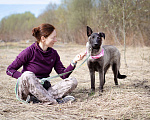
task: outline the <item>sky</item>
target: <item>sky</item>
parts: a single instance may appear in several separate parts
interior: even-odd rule
[[[1,20],[1,19],[8,16],[12,14],[16,14],[21,13],[30,12],[36,16],[34,17],[38,17],[46,8],[49,3],[58,4],[62,3],[61,2],[61,0],[0,0],[0,22]]]
[[[61,0],[0,0],[0,4],[49,4],[50,2],[53,3],[60,4]]]

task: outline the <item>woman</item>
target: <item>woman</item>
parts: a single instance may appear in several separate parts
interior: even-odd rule
[[[64,79],[56,84],[56,85],[52,86],[47,90],[43,87],[39,81],[43,78],[47,78],[51,72],[53,67],[58,74],[66,73],[66,72],[74,70],[75,67],[77,62],[78,61],[82,60],[85,55],[81,53],[75,56],[70,65],[66,68],[63,65],[57,52],[57,51],[52,48],[55,42],[57,42],[56,37],[56,32],[55,27],[49,24],[41,24],[41,25],[37,27],[32,29],[32,35],[38,40],[30,46],[28,47],[20,53],[12,63],[12,64],[8,66],[6,73],[11,76],[18,79],[19,77],[19,82],[18,89],[17,94],[18,92],[18,97],[24,100],[26,100],[28,96],[32,95],[36,97],[40,102],[48,104],[55,104],[58,102],[63,102],[59,99],[61,98],[69,93],[76,88],[77,84],[77,80],[75,78],[71,78],[69,77],[70,73],[68,73],[60,77]],[[17,71],[22,65],[23,67],[22,72]],[[69,96],[67,99],[69,100]]]

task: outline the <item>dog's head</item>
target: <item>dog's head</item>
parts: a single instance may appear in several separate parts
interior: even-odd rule
[[[102,36],[105,40],[105,34],[101,32],[97,33],[93,33],[92,29],[88,26],[87,27],[87,34],[89,41],[89,43],[93,49],[100,49],[100,48],[102,44]]]

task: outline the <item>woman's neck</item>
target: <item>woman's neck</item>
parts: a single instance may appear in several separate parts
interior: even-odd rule
[[[39,42],[39,44],[40,48],[44,51],[46,51],[48,47],[46,46],[41,42]]]

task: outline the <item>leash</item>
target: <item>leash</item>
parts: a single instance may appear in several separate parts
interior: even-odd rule
[[[73,71],[78,69],[87,61],[90,56],[91,55],[87,56],[87,58],[77,67],[73,70],[60,74],[56,75],[51,77],[43,78],[40,80],[42,85],[43,84],[44,84],[45,79],[46,80],[50,81],[50,80],[55,78],[60,77],[69,73],[73,72]]]
[[[87,56],[87,58],[77,67],[73,70],[60,74],[50,77],[44,78],[43,77],[40,81],[41,85],[42,83],[43,85],[45,80],[51,81],[50,80],[64,75],[72,72],[75,70],[79,69],[88,59],[90,56],[91,55]],[[19,77],[16,83],[15,91],[16,97],[20,102],[24,103],[28,103],[28,102],[19,98],[17,93],[18,89],[19,82],[20,78]]]

